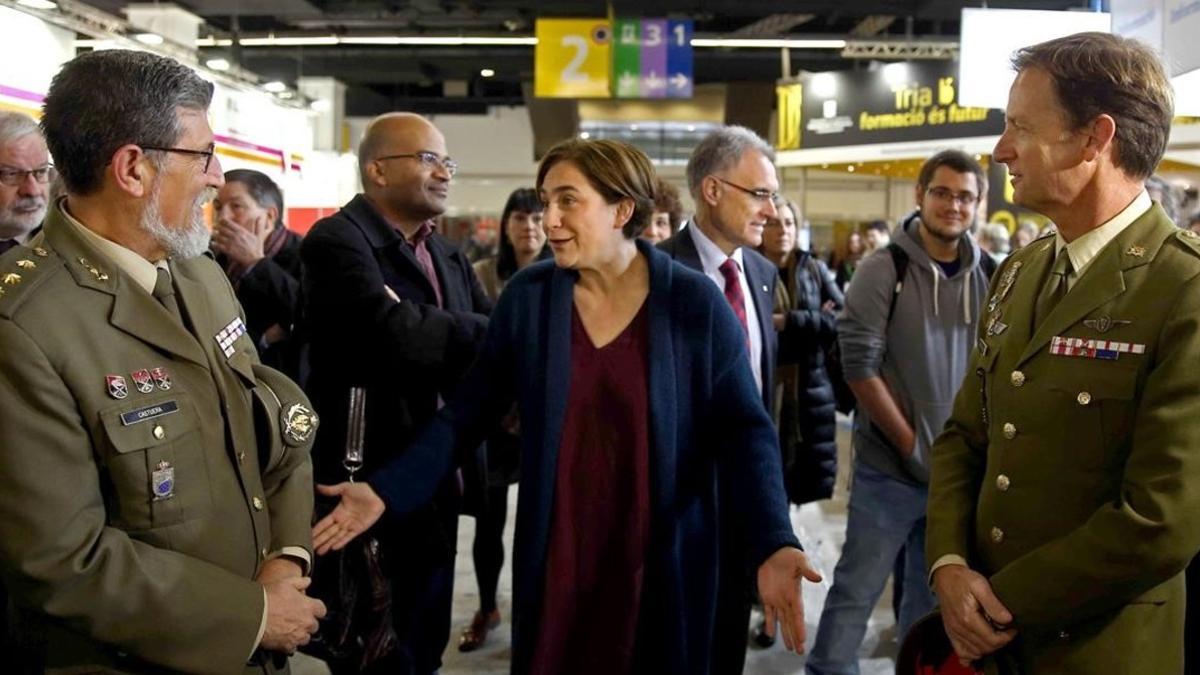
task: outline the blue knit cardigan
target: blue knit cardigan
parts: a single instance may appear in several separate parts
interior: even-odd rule
[[[649,361],[651,539],[647,557],[635,660],[636,672],[708,673],[718,571],[720,509],[731,509],[746,544],[745,565],[750,573],[782,546],[800,547],[790,525],[776,434],[749,367],[743,330],[714,283],[639,240],[638,251],[650,264]],[[579,275],[547,261],[526,268],[510,280],[491,317],[484,349],[461,391],[403,453],[368,478],[394,517],[410,511],[429,500],[440,478],[484,438],[516,401],[522,424],[521,478],[513,559],[513,673],[528,673],[538,633],[560,439],[569,393],[573,287]],[[722,483],[728,498],[718,503],[718,488]]]

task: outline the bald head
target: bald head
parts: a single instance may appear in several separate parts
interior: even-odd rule
[[[386,218],[407,233],[423,222],[445,213],[449,185],[455,166],[447,156],[445,137],[429,120],[411,113],[388,113],[372,120],[365,131],[359,147],[360,174],[364,193],[383,213]]]
[[[370,162],[378,157],[393,154],[391,147],[432,132],[441,135],[434,125],[425,118],[415,113],[401,112],[393,112],[377,116],[368,123],[358,148],[360,175],[365,186],[367,182],[367,168]]]

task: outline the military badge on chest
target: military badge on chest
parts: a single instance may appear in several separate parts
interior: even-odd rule
[[[164,501],[173,498],[175,493],[175,480],[174,467],[168,462],[164,461],[160,461],[156,466],[152,474],[152,483],[153,501]]]
[[[235,317],[231,322],[213,337],[226,358],[232,357],[236,350],[234,346],[235,341],[247,332],[247,329],[240,317]]]
[[[998,336],[1008,328],[1007,324],[1002,321],[1004,310],[1002,305],[1011,291],[1023,263],[1017,260],[1006,270],[995,292],[990,299],[987,306],[988,316],[985,322],[985,337],[990,338]],[[981,339],[977,345],[982,354],[986,355],[990,347],[987,340]]]

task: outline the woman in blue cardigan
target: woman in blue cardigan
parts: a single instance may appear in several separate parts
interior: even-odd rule
[[[821,580],[802,553],[789,521],[776,436],[749,368],[744,330],[713,282],[636,239],[653,211],[654,170],[646,156],[632,146],[612,140],[571,140],[554,147],[540,164],[537,185],[546,207],[543,221],[555,259],[525,268],[510,281],[491,317],[485,348],[461,392],[404,453],[361,483],[318,487],[324,495],[342,497],[338,507],[314,527],[314,546],[319,554],[343,547],[386,513],[404,514],[427,502],[439,481],[517,402],[522,420],[521,488],[517,512],[514,558],[513,673],[708,673],[718,573],[721,510],[730,510],[740,522],[747,573],[755,571],[771,630],[779,622],[788,649],[803,650],[804,624],[799,579]]]

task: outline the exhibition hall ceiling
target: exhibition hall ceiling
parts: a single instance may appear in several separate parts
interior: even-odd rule
[[[883,0],[793,1],[729,0],[584,2],[513,0],[462,1],[450,0],[178,0],[174,3],[205,19],[201,37],[230,38],[361,36],[533,36],[538,17],[583,18],[612,17],[692,19],[696,38],[833,38],[883,45],[914,42],[947,43],[958,39],[960,11],[984,3],[943,0]],[[366,114],[399,108],[429,112],[483,112],[489,105],[520,104],[524,99],[522,85],[534,80],[534,48],[530,46],[379,46],[338,44],[332,45],[203,48],[206,56],[219,56],[266,78],[292,83],[300,76],[331,76],[347,84],[347,113]],[[694,52],[694,83],[735,82],[773,82],[782,76],[784,62],[779,49],[697,48]],[[868,60],[845,58],[839,49],[789,49],[790,72],[836,70],[867,67]],[[1040,9],[1085,9],[1089,3],[1078,0],[1013,0],[986,2],[989,8]],[[89,0],[85,3],[120,16],[127,3],[114,0]]]

